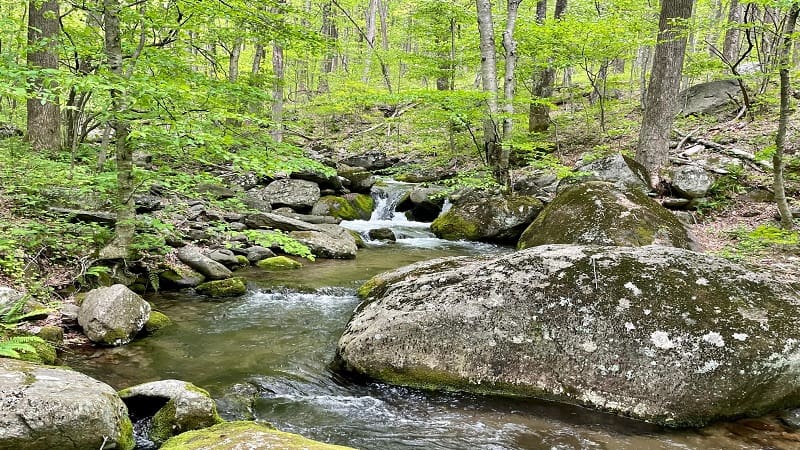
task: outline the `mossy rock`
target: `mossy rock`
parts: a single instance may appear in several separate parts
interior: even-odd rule
[[[265,270],[274,271],[291,270],[301,268],[303,265],[299,262],[285,256],[277,256],[275,257],[267,258],[260,261],[255,265]]]
[[[174,264],[163,264],[163,270],[159,275],[161,282],[164,286],[179,288],[195,287],[205,281],[205,276],[198,272],[186,266]]]
[[[246,256],[242,255],[236,255],[236,258],[240,266],[244,266],[242,267],[249,266],[250,264],[250,262]]]
[[[637,186],[616,184],[600,181],[588,181],[571,186],[560,192],[523,233],[516,247],[521,249],[550,244],[590,244],[620,246],[642,246],[655,244],[688,249],[698,249],[687,230],[673,214],[650,198]]]
[[[238,421],[219,424],[209,428],[183,433],[166,441],[160,449],[165,450],[218,450],[255,449],[318,450],[345,450],[350,448],[311,440],[299,435],[280,431],[268,426],[254,422]]]
[[[370,195],[362,194],[347,194],[343,196],[326,196],[321,198],[314,206],[311,213],[317,215],[326,215],[331,216],[345,220],[368,220],[371,216],[374,206],[374,201]]]
[[[515,244],[523,230],[530,224],[543,208],[542,202],[533,196],[511,194],[506,196],[500,195],[474,196],[467,200],[459,203],[433,221],[431,225],[431,231],[439,238],[450,240],[465,240],[489,242],[503,244]]]
[[[228,278],[228,279],[212,281],[201,284],[194,289],[200,294],[214,298],[233,297],[245,294],[247,290],[246,281],[241,277]]]
[[[57,358],[57,352],[55,347],[47,342],[39,341],[28,343],[35,349],[36,353],[20,353],[20,360],[34,363],[38,363],[48,365],[55,365]]]
[[[153,334],[162,329],[173,324],[172,320],[166,315],[160,312],[156,311],[151,311],[150,316],[144,327],[144,331],[148,334]]]
[[[59,345],[63,343],[64,335],[64,329],[58,326],[45,325],[41,327],[38,332],[33,333],[37,336],[52,344]]]

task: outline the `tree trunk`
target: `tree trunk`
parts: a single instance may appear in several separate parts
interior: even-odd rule
[[[668,162],[669,137],[678,104],[678,96],[686,45],[686,38],[683,32],[685,24],[673,20],[689,19],[692,12],[693,0],[663,0],[660,13],[658,42],[655,49],[650,83],[647,89],[645,107],[636,155],[636,160],[645,166],[650,173],[651,187],[658,187],[660,180],[660,171],[666,167]]]
[[[135,231],[135,210],[133,196],[132,155],[127,142],[130,126],[124,115],[128,108],[123,94],[114,87],[111,92],[113,118],[109,123],[114,130],[117,172],[117,214],[115,228],[115,238],[100,253],[100,259],[123,259],[128,257],[130,247]],[[120,0],[103,0],[104,14],[105,52],[110,71],[118,77],[123,77],[120,21],[119,17],[120,9]]]
[[[375,42],[375,38],[377,33],[376,18],[377,16],[378,0],[370,0],[369,6],[365,16],[366,24],[365,40],[367,41],[366,58],[365,56],[364,70],[362,76],[362,83],[368,83],[371,66],[371,59],[374,52]]]
[[[548,66],[540,71],[534,78],[532,95],[533,99],[529,106],[528,130],[531,132],[546,132],[550,124],[549,107],[540,101],[552,96],[555,79],[555,70],[552,66]],[[543,23],[546,18],[547,0],[540,0],[537,4],[537,22]],[[563,15],[567,6],[567,0],[556,0],[554,16],[558,21]]]
[[[229,66],[229,71],[228,78],[231,83],[235,83],[238,79],[239,73],[239,62],[242,49],[243,45],[242,38],[237,38],[232,48],[230,53]]]
[[[59,5],[57,0],[29,0],[28,43],[27,63],[29,68],[52,69],[58,69],[58,40],[60,31],[59,12]],[[56,151],[61,149],[60,115],[59,99],[46,91],[56,88],[55,83],[46,81],[46,77],[39,75],[34,82],[34,91],[27,101],[27,136],[34,151]]]
[[[338,38],[338,31],[332,16],[332,1],[327,1],[322,6],[322,23],[321,34],[328,40],[326,53],[322,61],[320,74],[318,92],[325,93],[329,92],[328,76],[333,70],[336,58],[335,47],[335,42]]]
[[[500,137],[495,119],[498,112],[498,90],[496,66],[496,55],[491,0],[476,0],[477,10],[477,19],[480,38],[481,75],[483,90],[486,94],[487,115],[484,120],[483,135],[483,151],[485,159],[492,171],[495,180],[504,186],[508,178],[508,168],[502,166],[501,158],[502,146]]]
[[[791,67],[790,53],[792,46],[793,34],[800,10],[800,5],[793,2],[783,32],[783,39],[779,62],[780,66],[779,72],[780,80],[780,113],[775,145],[775,153],[773,157],[773,186],[775,199],[781,216],[780,224],[783,229],[789,230],[793,229],[793,218],[786,198],[784,178],[785,163],[784,158],[785,142],[789,118],[792,112],[791,101],[790,71]]]
[[[282,142],[283,132],[284,86],[284,62],[283,47],[276,42],[273,46],[272,60],[274,76],[272,106],[271,110],[272,114],[272,124],[273,128],[271,134],[273,139],[277,142]]]
[[[510,139],[513,127],[513,123],[512,116],[514,112],[514,107],[513,103],[515,87],[515,72],[517,60],[517,44],[514,40],[514,32],[519,6],[522,0],[508,0],[507,5],[507,20],[502,42],[505,54],[504,89],[504,105],[503,110],[505,114],[503,121],[502,140],[507,141]],[[500,161],[501,166],[505,166],[507,171],[509,160],[509,148],[506,144],[501,152]]]
[[[732,63],[738,59],[739,51],[740,30],[739,28],[742,18],[742,10],[738,0],[731,0],[728,16],[728,22],[723,43],[723,55],[726,60]]]

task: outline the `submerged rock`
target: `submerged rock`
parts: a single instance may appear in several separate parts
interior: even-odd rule
[[[172,320],[166,315],[160,312],[156,311],[151,311],[150,316],[144,327],[144,331],[148,334],[153,334],[164,328],[165,328],[173,324]]]
[[[504,244],[515,243],[524,229],[530,224],[543,208],[542,202],[535,197],[512,194],[507,196],[497,195],[478,196],[474,195],[456,204],[448,211],[437,218],[431,225],[431,230],[437,237],[450,240],[465,240],[490,242]]]
[[[78,322],[86,335],[92,342],[108,345],[123,345],[131,341],[144,326],[150,316],[151,306],[138,295],[123,285],[118,284],[110,287],[95,289],[87,293],[85,298],[80,307]]]
[[[161,380],[131,387],[120,391],[119,395],[128,407],[132,416],[141,417],[153,416],[149,439],[157,444],[162,443],[171,437],[187,431],[205,428],[223,422],[217,411],[215,402],[206,391],[188,382],[177,380]]]
[[[716,420],[767,412],[800,405],[800,331],[796,325],[800,301],[791,287],[719,258],[670,247],[610,247],[557,245],[536,247],[494,259],[444,259],[411,270],[399,269],[400,275],[385,274],[368,289],[359,290],[367,299],[360,305],[338,343],[337,368],[390,383],[438,389],[452,389],[548,399],[587,406],[668,426],[700,426]]]
[[[223,280],[219,280],[202,283],[195,288],[197,293],[214,298],[219,298],[240,296],[245,294],[247,290],[246,283],[244,279],[240,277],[234,277]]]
[[[588,244],[630,246],[641,246],[654,244],[693,249],[697,247],[683,224],[669,211],[650,198],[638,188],[630,185],[621,185],[598,181],[591,181],[574,185],[559,193],[536,218],[522,234],[517,245],[521,249],[548,244]]]
[[[165,450],[170,450],[253,449],[315,450],[346,450],[351,448],[314,441],[295,434],[279,431],[271,427],[253,422],[240,421],[238,422],[226,422],[209,428],[184,433],[168,440],[160,449]]]
[[[285,256],[274,256],[258,261],[256,265],[260,268],[271,271],[276,271],[297,269],[303,267],[301,263]]]
[[[0,449],[7,450],[23,449],[28,450],[81,450],[105,448],[115,448],[119,450],[131,450],[134,446],[132,428],[125,405],[110,386],[77,372],[65,368],[49,367],[8,359],[0,359]]]

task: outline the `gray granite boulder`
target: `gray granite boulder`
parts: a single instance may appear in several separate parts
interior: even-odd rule
[[[198,248],[187,246],[178,250],[177,255],[178,259],[191,268],[200,273],[210,280],[220,280],[232,277],[232,272],[222,264],[202,254]]]
[[[490,195],[471,195],[455,204],[451,209],[434,220],[431,225],[431,230],[437,237],[449,240],[462,240],[479,241],[506,244],[513,244],[518,240],[521,233],[530,224],[543,208],[542,202],[535,197],[514,194],[510,195]]]
[[[87,293],[85,298],[81,304],[78,316],[78,322],[87,337],[93,342],[105,345],[123,345],[131,341],[144,326],[149,318],[151,310],[149,303],[143,300],[140,296],[121,284],[117,284],[109,287],[95,289]]]
[[[672,169],[671,175],[672,181],[672,186],[679,194],[688,199],[701,198],[707,195],[713,184],[714,180],[710,174],[704,168],[694,165],[684,165]]]
[[[304,180],[282,179],[271,182],[266,188],[260,190],[260,194],[265,201],[269,202],[273,209],[286,206],[301,212],[309,211],[320,197],[320,188],[316,183]]]

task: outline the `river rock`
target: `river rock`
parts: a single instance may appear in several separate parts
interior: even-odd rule
[[[599,181],[591,181],[574,185],[559,193],[522,234],[517,245],[519,249],[548,244],[589,244],[631,246],[641,246],[654,244],[693,249],[697,247],[684,225],[668,210],[657,203],[636,186],[615,184]]]
[[[237,267],[241,265],[235,254],[231,250],[227,249],[215,249],[208,254],[208,257],[213,260],[224,265],[225,266],[230,269]]]
[[[451,209],[437,218],[431,225],[431,230],[437,237],[450,240],[459,240],[482,241],[503,244],[515,243],[524,229],[530,224],[543,208],[542,202],[534,197],[513,194],[506,196],[502,195],[470,196],[454,205]]]
[[[267,258],[274,257],[275,255],[273,251],[267,248],[260,246],[252,246],[243,250],[248,261],[252,264],[256,263]]]
[[[245,294],[247,290],[245,280],[240,277],[233,277],[228,279],[211,281],[200,284],[195,289],[199,294],[214,298],[219,298],[240,296]]]
[[[159,274],[160,283],[167,287],[179,289],[194,287],[205,281],[205,276],[185,265],[176,263],[175,264],[167,263],[162,264],[163,271]]]
[[[672,187],[685,198],[690,199],[705,197],[708,193],[712,186],[714,181],[710,174],[704,168],[694,165],[685,165],[674,168],[671,173],[672,183]]]
[[[271,182],[266,188],[261,190],[261,195],[265,201],[269,202],[273,208],[277,208],[287,206],[297,211],[304,212],[310,210],[320,197],[320,187],[315,183],[304,180],[282,179]]]
[[[298,269],[304,267],[301,263],[286,256],[275,256],[259,260],[256,265],[260,268],[270,271],[278,271]]]
[[[562,179],[558,186],[559,191],[579,183],[589,181],[604,181],[613,183],[620,188],[627,186],[634,186],[646,193],[650,191],[649,174],[646,168],[634,160],[620,154],[614,154],[609,156],[589,162],[580,163],[575,167],[576,175]]]
[[[87,337],[93,342],[108,345],[123,345],[131,341],[144,326],[149,317],[151,309],[149,303],[143,300],[140,296],[121,284],[117,284],[109,287],[94,289],[88,292],[80,307],[78,322]]]
[[[316,183],[321,189],[330,189],[336,191],[341,191],[343,187],[342,180],[335,172],[328,174],[321,170],[317,169],[305,169],[297,172],[293,172],[290,176],[293,179],[297,179],[309,181]]]
[[[352,259],[356,257],[358,247],[355,239],[349,230],[336,225],[318,225],[322,231],[297,231],[289,233],[289,236],[307,246],[315,256],[322,258],[337,259]]]
[[[202,254],[197,248],[187,246],[178,250],[177,257],[185,264],[203,275],[210,280],[220,280],[232,277],[232,272],[222,264]]]
[[[444,197],[439,195],[443,193],[444,189],[439,187],[432,187],[428,188],[416,187],[402,197],[395,208],[396,211],[406,213],[406,217],[410,220],[424,222],[432,222],[440,215],[444,201]]]
[[[64,368],[44,366],[10,359],[0,359],[0,450],[82,450],[106,448],[129,450],[134,447],[132,428],[125,405],[110,386],[77,372]]]
[[[389,158],[385,153],[378,151],[370,151],[363,154],[350,156],[340,161],[340,164],[363,169],[369,171],[373,171],[386,169],[396,164],[400,160],[397,158]]]
[[[337,369],[395,384],[539,398],[582,405],[672,427],[701,426],[709,422],[739,416],[754,416],[800,404],[800,330],[796,325],[800,301],[791,287],[720,258],[666,246],[618,247],[554,245],[536,247],[493,259],[460,259],[439,261],[436,270],[407,271],[401,276],[381,276],[384,281],[363,292],[369,296],[357,309],[339,341],[336,362]]]
[[[312,209],[311,213],[316,215],[331,216],[344,220],[369,220],[375,205],[371,195],[350,193],[340,196],[325,196],[320,198]]]
[[[252,449],[318,450],[354,450],[350,448],[328,444],[308,439],[299,435],[280,431],[268,426],[254,422],[240,421],[222,423],[209,428],[183,433],[166,441],[160,450],[188,450],[235,449],[239,450]]]
[[[245,218],[245,224],[251,229],[272,229],[284,231],[322,231],[316,225],[312,224],[280,214],[274,213],[254,213],[248,214]]]
[[[344,179],[343,185],[351,191],[358,193],[369,194],[373,185],[375,184],[375,179],[370,172],[362,168],[352,167],[344,165],[340,165],[338,169],[338,175]]]
[[[370,239],[375,240],[396,241],[396,237],[393,231],[389,228],[379,228],[375,229],[368,230],[368,235]]]
[[[159,445],[171,437],[187,431],[206,428],[222,422],[217,410],[215,402],[206,391],[188,382],[179,380],[161,380],[131,387],[120,391],[119,395],[128,407],[132,416],[137,417],[145,417],[152,416],[152,430],[148,438]]]
[[[721,108],[734,102],[730,98],[741,99],[741,90],[736,80],[718,80],[692,86],[679,94],[679,98],[682,106],[681,113],[684,116],[703,114],[712,114],[716,112]]]

